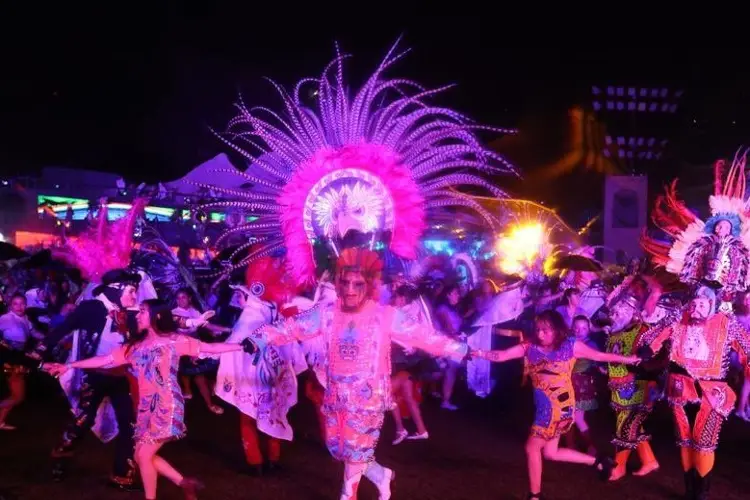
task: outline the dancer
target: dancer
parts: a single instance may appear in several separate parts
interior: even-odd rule
[[[571,379],[572,370],[577,359],[583,358],[598,362],[636,364],[641,360],[636,355],[625,356],[597,351],[569,336],[564,319],[557,311],[546,310],[536,316],[536,334],[531,340],[505,350],[485,351],[473,351],[471,356],[487,359],[493,362],[503,362],[523,358],[525,362],[525,370],[532,382],[536,407],[536,415],[526,447],[530,488],[529,499],[541,499],[542,457],[550,460],[584,464],[596,467],[608,479],[612,469],[612,460],[603,456],[595,457],[571,449],[558,447],[561,435],[569,431],[574,423],[575,397]]]
[[[652,411],[655,402],[659,396],[659,390],[655,377],[641,370],[636,370],[621,363],[609,363],[608,369],[611,394],[611,405],[616,415],[616,429],[612,442],[616,448],[616,467],[609,480],[616,481],[625,476],[628,459],[633,449],[637,451],[642,466],[634,472],[634,476],[644,476],[658,469],[659,465],[649,444],[650,436],[644,433],[643,424]],[[641,344],[641,336],[650,328],[641,320],[644,306],[649,297],[648,285],[638,274],[613,292],[608,304],[611,319],[610,334],[606,346],[606,352],[624,355],[634,355]]]
[[[135,426],[135,458],[138,464],[147,500],[156,499],[156,492],[158,475],[162,475],[183,489],[186,499],[197,498],[196,490],[203,486],[195,479],[184,477],[165,460],[156,454],[165,443],[182,438],[187,434],[184,422],[184,401],[176,375],[180,356],[198,356],[202,354],[217,354],[244,350],[249,353],[254,352],[254,345],[249,342],[242,344],[206,344],[186,336],[176,334],[178,326],[167,303],[157,299],[150,299],[142,302],[137,318],[137,326],[140,333],[133,335],[126,343],[107,354],[66,364],[47,364],[44,369],[52,375],[59,376],[72,368],[89,370],[131,365],[136,372],[139,396],[138,417]]]
[[[431,223],[467,230],[495,228],[499,221],[473,198],[460,191],[465,187],[481,188],[496,197],[507,196],[484,175],[516,172],[503,157],[483,147],[473,131],[481,128],[454,110],[432,106],[426,100],[443,89],[423,90],[419,84],[403,79],[385,79],[384,72],[403,56],[394,47],[358,92],[351,92],[343,77],[343,57],[340,53],[319,79],[305,79],[290,94],[278,87],[288,119],[266,108],[248,108],[240,104],[240,115],[231,122],[225,143],[251,160],[251,167],[239,174],[253,185],[248,191],[203,185],[234,196],[235,200],[205,204],[205,210],[221,207],[251,211],[258,219],[232,229],[220,238],[217,244],[243,232],[261,242],[249,253],[234,251],[233,257],[245,255],[221,273],[225,275],[284,246],[292,277],[299,286],[313,283],[323,262],[339,260],[338,279],[342,307],[320,305],[315,312],[303,316],[295,332],[324,333],[332,342],[324,347],[333,360],[339,358],[343,365],[326,367],[331,378],[352,372],[351,383],[335,378],[320,381],[326,388],[327,438],[333,452],[347,463],[344,498],[352,497],[363,471],[379,485],[383,499],[390,496],[391,472],[373,462],[368,465],[390,395],[389,338],[400,330],[424,327],[402,321],[403,316],[366,298],[366,288],[378,288],[369,282],[380,273],[378,256],[370,251],[343,250],[353,246],[381,249],[397,259],[416,259],[422,235]],[[466,346],[437,336],[436,341],[425,346],[432,350],[451,349],[455,358],[461,359]],[[307,85],[314,86],[317,109],[311,109],[303,97]],[[242,148],[247,143],[260,150],[257,158]],[[351,326],[328,323],[351,318]],[[340,274],[345,266],[353,270],[344,277]],[[362,341],[371,336],[377,344]],[[318,378],[327,374],[316,368]],[[332,404],[342,398],[341,408]],[[342,447],[334,440],[342,437]],[[243,139],[254,136],[250,144]]]
[[[355,499],[359,482],[363,474],[376,485],[381,500],[389,499],[394,472],[376,462],[374,454],[386,411],[392,408],[390,376],[390,351],[392,342],[423,350],[433,355],[449,357],[457,362],[467,355],[467,346],[444,336],[438,335],[426,320],[407,315],[403,310],[378,304],[376,295],[382,272],[382,263],[375,252],[364,249],[349,248],[342,251],[336,265],[336,283],[339,299],[336,303],[319,306],[292,319],[263,327],[251,337],[262,346],[264,336],[271,345],[281,345],[322,336],[327,361],[326,388],[322,410],[326,418],[326,436],[328,449],[333,456],[345,464],[344,479],[341,494],[341,500]]]
[[[687,313],[665,328],[650,333],[651,339],[645,338],[652,352],[657,352],[664,347],[671,361],[667,385],[667,397],[671,406],[677,432],[677,443],[685,476],[686,499],[707,500],[720,432],[723,423],[734,408],[736,395],[726,382],[730,351],[735,349],[745,361],[750,353],[750,335],[732,315],[716,311],[718,301],[715,291],[707,287],[700,287],[689,305]],[[686,408],[698,405],[698,411],[692,426],[687,416]],[[745,369],[745,377],[750,373],[750,364]]]
[[[222,356],[217,376],[216,395],[240,410],[240,433],[249,474],[257,476],[280,468],[281,440],[291,441],[293,437],[292,429],[287,419],[287,413],[297,402],[298,389],[296,376],[308,368],[298,344],[279,347],[269,346],[259,354],[258,359],[253,359],[238,353],[229,353]],[[243,310],[227,342],[236,343],[243,341],[262,325],[299,312],[299,308],[291,306],[294,290],[287,277],[285,259],[265,257],[249,263],[246,273],[246,286],[234,286],[235,302]],[[263,453],[261,444],[264,440],[267,453]]]
[[[84,435],[94,426],[100,404],[108,397],[114,411],[118,430],[116,441],[115,459],[110,485],[122,489],[129,490],[135,487],[135,467],[132,461],[133,455],[132,426],[135,421],[133,404],[130,394],[130,386],[124,370],[106,370],[84,373],[80,378],[80,399],[60,443],[53,451],[53,478],[57,481],[62,481],[66,475],[68,464]],[[77,352],[71,352],[72,359],[83,359],[110,354],[136,331],[134,315],[129,315],[127,309],[136,306],[136,289],[141,276],[122,269],[108,271],[102,278],[102,284],[93,290],[94,299],[82,302],[63,322],[46,337],[39,349],[44,356],[59,344],[62,339],[72,332],[78,329]]]
[[[185,356],[181,361],[180,372],[180,377],[184,398],[188,400],[192,399],[192,392],[191,381],[194,381],[207,408],[213,413],[219,415],[224,413],[224,409],[212,402],[212,391],[205,373],[216,368],[216,364],[211,360],[194,360]],[[192,304],[191,292],[190,288],[181,288],[176,295],[176,307],[171,310],[179,326],[178,333],[197,338],[199,329],[193,322],[201,318],[201,314]],[[202,326],[208,330],[214,335],[219,335],[228,332],[228,328],[206,323]]]
[[[599,380],[604,376],[599,372],[601,365],[584,358],[576,360],[572,374],[572,382],[574,389],[576,404],[574,419],[575,426],[578,430],[588,452],[595,451],[586,419],[586,413],[598,409],[598,392]],[[573,317],[572,326],[573,334],[576,340],[585,344],[595,350],[602,350],[591,336],[591,324],[589,318],[582,315]],[[566,435],[566,444],[571,448],[575,448],[575,437],[574,428]]]
[[[10,299],[10,311],[0,317],[0,338],[3,344],[0,348],[7,352],[2,355],[0,364],[7,378],[10,395],[0,403],[0,430],[11,431],[17,428],[5,422],[12,409],[22,403],[25,397],[26,385],[26,375],[29,370],[29,360],[22,354],[28,351],[30,341],[34,339],[39,340],[43,338],[42,334],[34,329],[25,312],[26,308],[26,296],[17,293]]]

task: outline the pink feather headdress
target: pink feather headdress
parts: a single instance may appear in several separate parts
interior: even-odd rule
[[[80,270],[83,278],[96,283],[103,274],[110,270],[128,267],[133,246],[133,234],[137,219],[142,215],[148,200],[143,197],[135,200],[126,215],[111,224],[108,221],[108,213],[106,204],[101,205],[96,224],[75,240],[71,239],[61,248],[54,251],[53,256]]]
[[[384,72],[406,53],[395,54],[395,44],[378,68],[357,93],[350,97],[343,79],[342,54],[325,69],[320,79],[303,79],[290,94],[274,83],[284,103],[285,118],[265,107],[248,108],[238,103],[239,114],[229,125],[227,134],[219,136],[227,145],[250,160],[251,166],[241,174],[253,187],[247,191],[198,184],[229,196],[234,200],[206,204],[202,209],[229,208],[244,210],[258,219],[232,228],[219,238],[217,245],[235,234],[245,234],[253,238],[236,250],[231,260],[253,245],[253,250],[223,272],[224,276],[255,259],[285,248],[292,275],[299,285],[315,279],[314,241],[326,241],[335,253],[341,252],[334,242],[353,230],[372,236],[371,245],[385,235],[389,235],[389,249],[399,257],[413,260],[421,237],[431,219],[460,225],[478,223],[493,228],[498,220],[472,198],[458,189],[471,186],[487,191],[497,198],[506,195],[485,177],[500,173],[517,173],[505,159],[481,145],[475,134],[476,129],[510,134],[515,131],[478,126],[454,110],[428,105],[425,100],[449,87],[427,90],[411,80],[384,78]],[[316,97],[316,110],[304,102],[309,94]],[[257,157],[251,154],[241,146],[247,144],[261,153]],[[315,86],[312,95],[301,91],[308,84]]]

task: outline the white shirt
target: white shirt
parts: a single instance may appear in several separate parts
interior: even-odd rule
[[[12,311],[0,316],[0,332],[4,340],[10,344],[12,348],[22,350],[32,334],[33,327],[29,320],[26,316],[19,316]]]

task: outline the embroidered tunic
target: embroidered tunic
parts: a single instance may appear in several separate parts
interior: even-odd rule
[[[319,336],[323,336],[325,374],[321,383],[327,387],[323,406],[330,410],[346,409],[352,411],[368,410],[383,412],[392,408],[390,380],[391,370],[391,342],[395,341],[408,347],[421,349],[435,356],[445,356],[460,360],[466,355],[467,345],[437,333],[428,321],[416,314],[414,309],[398,309],[368,300],[359,311],[351,313],[343,312],[337,302],[318,306],[294,318],[263,327],[253,335],[254,340],[263,342],[263,332],[267,337],[267,343],[278,345],[307,340]]]

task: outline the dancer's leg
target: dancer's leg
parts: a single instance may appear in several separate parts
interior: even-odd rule
[[[373,461],[369,463],[365,471],[364,475],[377,487],[379,494],[378,500],[389,500],[391,496],[391,483],[395,477],[394,471],[383,466],[373,460]]]
[[[647,441],[639,443],[636,450],[642,465],[640,469],[633,472],[633,476],[644,476],[659,469],[660,466],[656,458],[650,445]]]
[[[260,466],[263,462],[263,457],[260,449],[256,421],[250,417],[244,414],[240,414],[240,429],[243,448],[245,455],[247,464],[253,466]]]
[[[94,425],[98,408],[105,396],[106,387],[102,376],[94,373],[83,373],[81,382],[80,395],[77,411],[71,418],[63,434],[61,441],[52,451],[51,455],[53,459],[52,475],[57,482],[65,478],[67,461],[72,457],[78,445],[83,438]]]
[[[164,459],[158,455],[154,454],[153,459],[153,463],[154,467],[159,474],[165,477],[170,480],[173,484],[180,486],[184,478],[175,468]]]
[[[360,462],[345,462],[344,477],[340,500],[356,500],[358,487],[362,476],[363,475],[368,464]]]
[[[402,380],[398,375],[391,378],[391,390],[393,399],[396,404],[394,404],[391,413],[393,417],[396,428],[396,439],[392,444],[398,444],[405,438],[406,432],[403,424],[403,420],[398,402],[399,398],[404,397],[402,387],[403,385]]]
[[[212,400],[212,396],[208,381],[205,375],[199,374],[194,377],[195,383],[198,388],[200,394],[209,410],[216,414],[223,414],[224,410],[219,406],[214,404]]]
[[[25,374],[19,372],[9,373],[8,377],[9,397],[0,404],[0,426],[5,425],[5,423],[7,416],[13,408],[19,405],[25,398]]]
[[[596,458],[592,456],[573,449],[559,447],[559,436],[545,443],[543,447],[543,454],[544,458],[555,461],[584,464],[593,466],[596,461]]]
[[[162,445],[159,444],[138,443],[135,450],[135,458],[138,465],[144,488],[144,492],[146,500],[155,500],[156,498],[158,476],[158,472],[154,463],[155,454]]]
[[[442,407],[446,409],[457,409],[450,401],[454,390],[460,364],[450,360],[447,365],[443,382],[442,393]]]
[[[135,418],[135,414],[130,393],[130,385],[126,377],[111,377],[107,393],[114,412],[118,427],[118,432],[115,442],[115,457],[113,465],[112,482],[121,487],[127,487],[133,485],[136,481],[134,468],[132,464],[134,456],[134,447],[133,438]]]
[[[192,399],[192,391],[191,380],[190,376],[186,375],[181,375],[180,378],[183,396],[186,399]]]
[[[405,381],[402,391],[413,420],[416,426],[417,433],[421,435],[423,434],[427,434],[427,430],[422,416],[419,404],[415,397],[415,385],[410,378]]]
[[[272,464],[276,464],[280,461],[281,449],[281,440],[267,435],[267,439],[268,453],[267,452],[268,461]]]
[[[547,442],[540,438],[532,436],[527,441],[525,447],[527,458],[527,462],[529,482],[529,490],[532,495],[541,493],[542,474],[543,468],[542,452]]]

